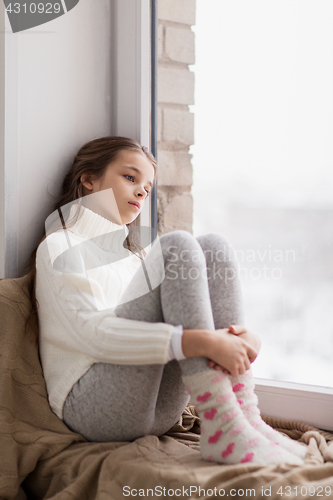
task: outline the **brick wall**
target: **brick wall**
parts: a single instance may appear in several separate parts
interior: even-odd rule
[[[194,32],[191,31],[191,26],[195,24],[195,0],[159,0],[158,7],[159,26],[158,39],[158,135],[158,229],[159,235],[178,229],[182,229],[192,232],[193,209],[193,203],[191,191],[192,179],[192,166],[189,148],[194,142],[194,114],[190,112],[189,105],[194,104],[194,73],[189,70],[189,64],[194,64],[195,58]]]

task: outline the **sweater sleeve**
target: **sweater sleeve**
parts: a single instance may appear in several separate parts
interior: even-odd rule
[[[182,341],[183,329],[182,325],[176,325],[178,326],[174,326],[168,353],[168,361],[175,359],[178,360],[186,359],[183,352],[182,347]]]
[[[96,281],[92,283],[92,278],[87,276],[84,268],[83,261],[79,262],[81,254],[76,253],[75,272],[58,272],[53,267],[54,258],[62,252],[60,238],[54,237],[51,248],[44,239],[38,249],[36,263],[38,283],[40,283],[38,299],[44,320],[51,322],[55,316],[62,324],[63,328],[55,336],[53,328],[44,328],[42,332],[44,342],[49,342],[63,349],[79,352],[93,357],[100,362],[108,362],[120,364],[165,364],[169,359],[168,353],[174,326],[164,323],[155,323],[126,319],[117,317],[112,308],[97,310],[95,301],[99,293],[103,295],[100,284]],[[110,278],[112,281],[112,269]],[[115,274],[115,282],[118,280]]]

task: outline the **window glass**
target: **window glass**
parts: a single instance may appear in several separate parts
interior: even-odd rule
[[[245,310],[245,326],[260,334],[263,348],[253,366],[254,374],[258,377],[326,386],[333,386],[333,119],[333,3],[329,0],[262,1],[197,0],[196,33],[195,94],[195,145],[191,148],[194,176],[192,192],[194,200],[194,236],[214,231],[223,234],[230,240],[238,255]]]

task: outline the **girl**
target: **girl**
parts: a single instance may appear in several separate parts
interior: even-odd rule
[[[190,233],[180,230],[165,234],[145,253],[130,233],[131,225],[141,211],[152,188],[156,174],[156,162],[149,151],[134,141],[121,137],[104,137],[89,142],[79,150],[63,183],[61,196],[46,224],[46,233],[31,258],[36,270],[31,273],[31,291],[38,309],[40,353],[51,409],[74,431],[93,441],[130,441],[149,434],[159,436],[168,431],[179,419],[189,400],[195,405],[202,422],[200,444],[203,459],[224,463],[256,462],[262,464],[288,462],[294,464],[302,464],[306,447],[283,436],[264,423],[260,416],[250,365],[257,355],[260,345],[259,338],[238,324],[243,322],[236,261],[229,243],[218,234],[210,234],[194,238]]]

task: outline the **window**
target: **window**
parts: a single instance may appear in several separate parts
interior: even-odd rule
[[[278,400],[278,387],[286,387],[311,401],[311,390],[320,399],[324,393],[331,401],[333,391],[310,386],[333,387],[333,371],[331,359],[333,351],[333,275],[332,236],[333,220],[332,173],[333,149],[331,140],[333,129],[333,5],[327,0],[319,5],[311,0],[288,2],[211,1],[197,0],[195,89],[195,144],[192,148],[194,169],[193,195],[194,201],[194,235],[215,231],[226,235],[237,251],[245,305],[246,326],[259,333],[262,339],[262,351],[253,366],[254,375],[261,378],[262,394],[268,391]],[[203,198],[211,200],[209,204],[199,203]],[[298,415],[298,420],[304,420],[304,413]],[[294,383],[308,384],[302,387]]]

